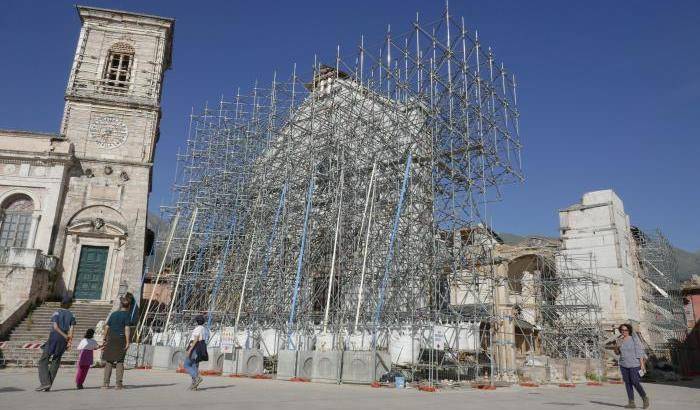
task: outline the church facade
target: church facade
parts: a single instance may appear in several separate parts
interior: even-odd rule
[[[113,301],[128,290],[138,296],[141,287],[147,239],[146,221],[155,148],[159,137],[160,105],[164,75],[171,63],[174,20],[120,11],[77,6],[82,25],[65,93],[65,106],[59,133],[48,134],[19,131],[0,131],[0,334],[21,318],[33,302],[70,291],[77,300]]]

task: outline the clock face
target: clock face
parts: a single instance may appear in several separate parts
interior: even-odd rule
[[[117,147],[121,145],[126,141],[128,132],[126,124],[118,116],[112,115],[104,115],[93,118],[93,119],[89,129],[90,137],[94,141],[100,146],[108,149]]]

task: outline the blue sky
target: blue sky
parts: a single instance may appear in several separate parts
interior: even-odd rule
[[[481,37],[520,79],[519,99],[526,183],[504,188],[504,201],[489,208],[495,230],[521,234],[557,235],[557,210],[579,201],[584,191],[612,188],[622,197],[633,224],[646,228],[660,227],[676,246],[692,251],[700,250],[700,120],[700,1],[512,1],[484,2],[452,0],[451,14],[464,16],[469,27],[478,29]],[[442,0],[364,1],[97,1],[85,0],[86,5],[142,12],[176,18],[173,65],[165,81],[160,141],[157,150],[151,209],[155,209],[167,199],[177,147],[183,145],[190,108],[217,101],[221,94],[231,94],[236,87],[250,88],[255,80],[269,81],[274,70],[289,72],[293,63],[311,67],[314,54],[331,55],[339,43],[344,50],[356,46],[360,35],[379,43],[389,23],[396,32],[408,31],[417,11],[424,20],[435,20],[443,10]],[[63,95],[79,30],[79,19],[73,5],[75,1],[8,1],[0,4],[0,33],[4,57],[0,69],[0,128],[58,132],[63,106]]]

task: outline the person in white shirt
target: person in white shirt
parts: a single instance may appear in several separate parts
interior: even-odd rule
[[[185,357],[184,367],[191,377],[192,381],[189,390],[196,390],[203,380],[199,374],[199,362],[208,360],[206,353],[206,347],[209,337],[209,331],[204,325],[205,319],[201,314],[195,317],[196,326],[191,333],[188,345],[186,359]]]

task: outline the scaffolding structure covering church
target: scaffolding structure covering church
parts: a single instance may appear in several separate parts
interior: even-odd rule
[[[191,115],[186,148],[178,155],[172,203],[161,210],[171,229],[159,233],[153,267],[156,283],[166,283],[172,292],[168,305],[149,301],[138,332],[142,340],[181,346],[193,315],[205,313],[216,343],[221,329],[233,327],[239,345],[260,348],[272,359],[281,350],[389,350],[393,366],[405,367],[427,378],[468,378],[513,376],[516,365],[508,356],[516,318],[508,294],[508,273],[488,234],[488,203],[501,199],[501,185],[523,181],[516,78],[480,39],[446,9],[438,21],[427,24],[416,18],[406,33],[398,34],[389,28],[381,44],[370,45],[363,37],[347,55],[339,46],[329,60],[315,58],[309,73],[295,65],[288,76],[275,71],[269,84],[256,83],[250,91],[241,91]],[[554,255],[521,285],[534,289],[528,302],[539,311],[530,324],[542,336],[544,349],[554,357],[600,357],[594,261],[575,265],[569,256]]]

